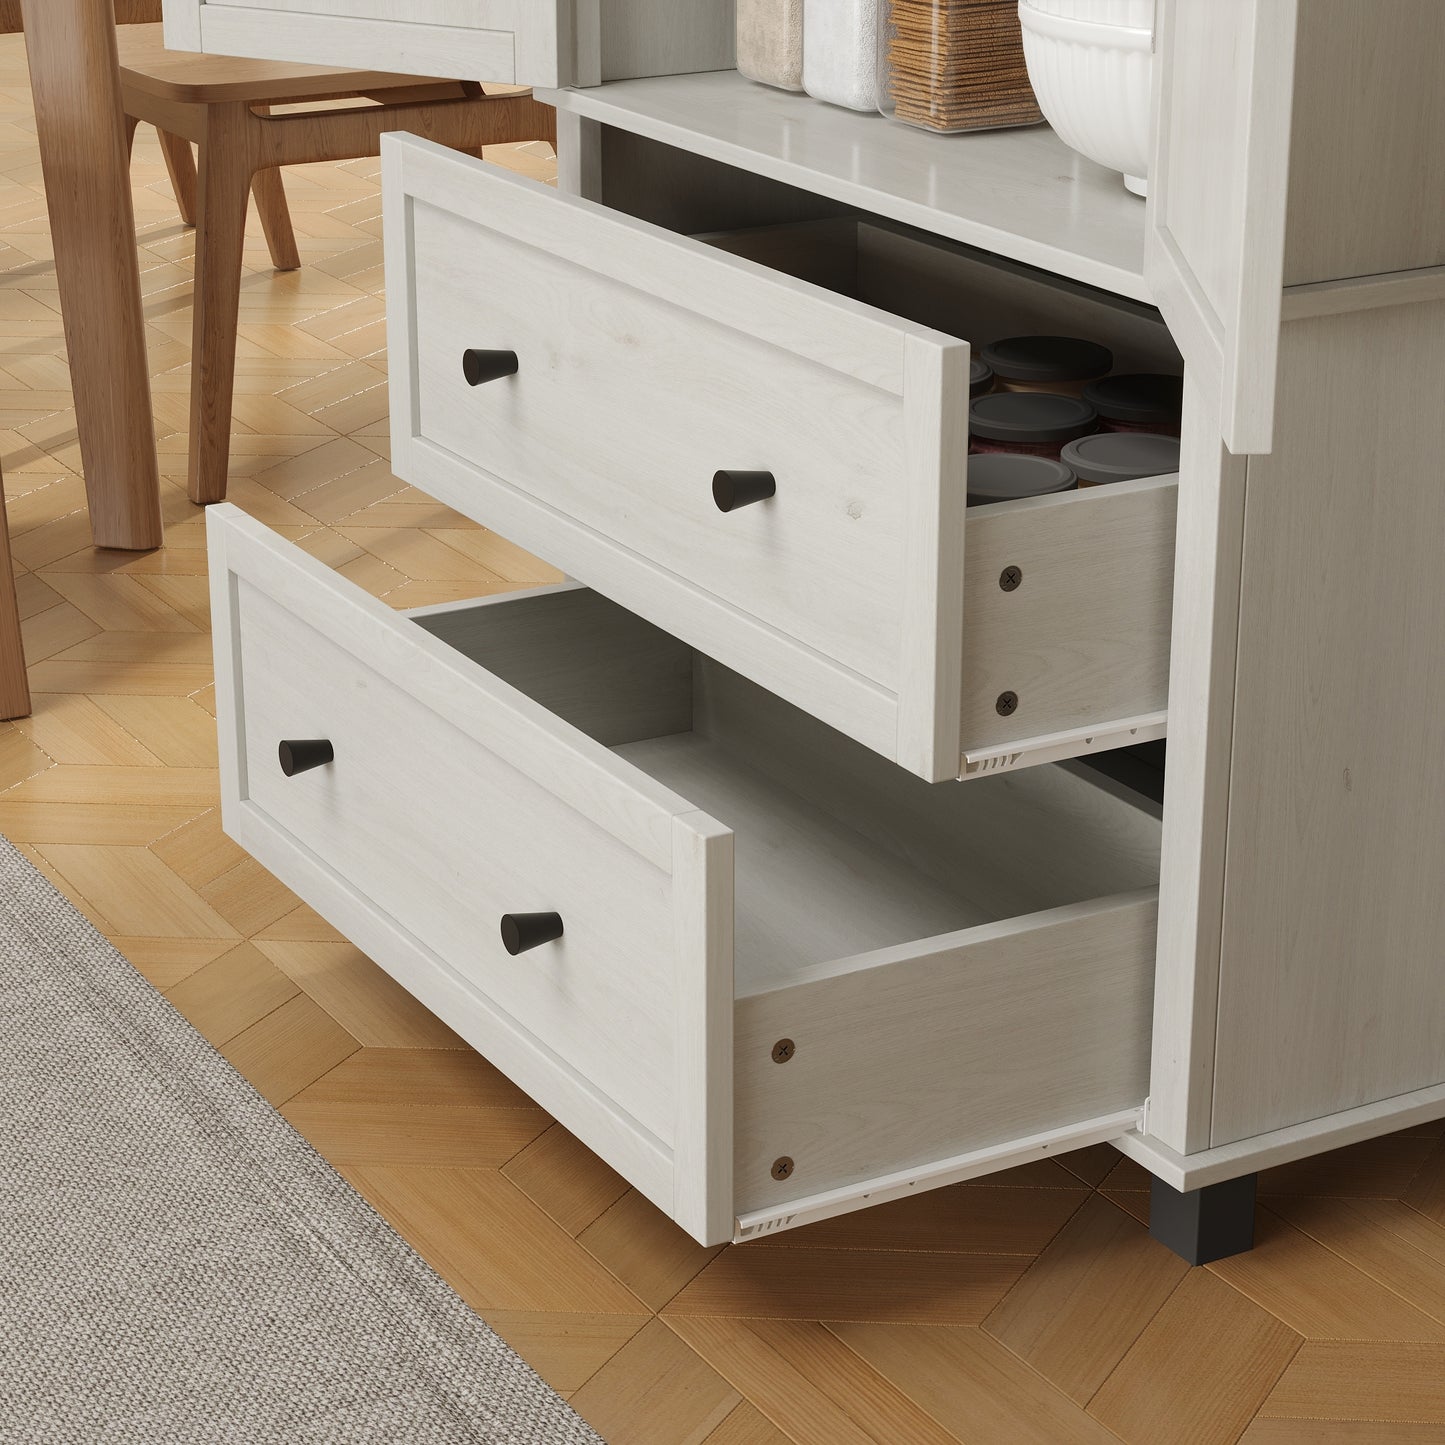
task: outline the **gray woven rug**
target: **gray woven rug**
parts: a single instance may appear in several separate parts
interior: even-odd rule
[[[0,1442],[10,1445],[150,1444],[337,1445],[599,1445],[599,1437],[492,1332],[292,1129],[6,841],[0,838]]]

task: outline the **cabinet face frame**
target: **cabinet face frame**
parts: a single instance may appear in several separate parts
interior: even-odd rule
[[[1222,399],[1220,422],[1225,445],[1236,454],[1269,452],[1272,447],[1284,266],[1298,0],[1160,0],[1157,9],[1155,99],[1156,137],[1151,169],[1145,272],[1151,292],[1191,366]]]

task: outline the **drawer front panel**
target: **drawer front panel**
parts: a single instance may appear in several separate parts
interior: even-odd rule
[[[899,397],[597,271],[420,203],[414,216],[420,435],[475,463],[649,560],[663,576],[699,588],[876,682],[896,691],[900,635],[902,401]],[[765,470],[776,477],[777,497],[723,514],[713,500],[712,479],[717,469]],[[520,368],[515,378],[472,388],[463,377],[462,354],[469,347],[515,350]],[[688,257],[704,269],[712,257]]]
[[[968,344],[757,264],[409,137],[386,140],[388,302],[393,376],[393,456],[400,472],[852,736],[928,777],[957,774],[966,411],[946,400],[967,395]],[[712,495],[717,470],[771,472],[777,487],[773,497],[723,513]],[[471,387],[462,369],[467,349],[516,353],[517,372]]]
[[[244,581],[238,590],[249,801],[386,911],[473,987],[503,1009],[664,1141],[673,1137],[667,1081],[673,1070],[670,876],[578,816],[544,787],[463,738],[414,699]],[[498,930],[502,914],[556,910],[564,917],[564,938],[516,958],[505,953]],[[281,738],[330,738],[337,756],[330,766],[287,779],[275,758]],[[625,1026],[636,1046],[616,1049],[613,1029]]]
[[[481,601],[469,622],[442,615],[421,623],[393,612],[229,505],[208,510],[224,826],[235,838],[663,1209],[700,1237],[723,1238],[731,1231],[731,834],[578,728],[594,725],[614,739],[674,726],[691,688],[687,648],[594,594],[567,587]],[[511,957],[501,942],[503,913],[558,911],[563,937]],[[276,755],[280,740],[323,737],[333,745],[331,762],[286,778]],[[455,634],[471,625],[489,645],[471,652]]]

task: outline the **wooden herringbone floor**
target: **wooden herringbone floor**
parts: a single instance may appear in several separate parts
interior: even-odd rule
[[[168,528],[167,550],[146,556],[91,551],[20,37],[3,38],[0,53],[0,443],[37,702],[33,720],[0,727],[0,831],[11,837],[516,1348],[617,1445],[810,1445],[1068,1442],[1445,1443],[1445,1143],[1437,1126],[1412,1131],[1267,1175],[1255,1253],[1192,1272],[1147,1238],[1142,1174],[1103,1147],[727,1251],[701,1250],[221,835],[218,825],[202,520],[183,495],[192,236],[179,225],[152,134],[141,132],[134,172]],[[365,162],[293,172],[288,182],[306,269],[273,276],[256,231],[244,291],[232,483],[234,501],[389,603],[415,605],[536,581],[547,569],[394,477],[388,468],[377,165]],[[546,176],[551,152],[537,145],[498,153],[501,163]]]

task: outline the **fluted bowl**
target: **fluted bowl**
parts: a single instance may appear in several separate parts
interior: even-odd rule
[[[1101,13],[1139,19],[1153,12],[1149,0],[1020,0],[1019,12],[1028,74],[1040,107],[1060,139],[1077,152],[1123,175],[1125,186],[1136,195],[1146,195],[1151,141],[1151,97],[1153,73],[1153,28],[1082,18]]]

